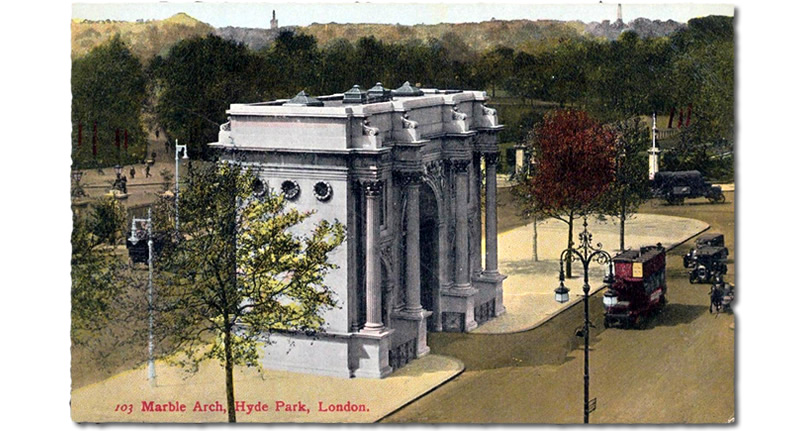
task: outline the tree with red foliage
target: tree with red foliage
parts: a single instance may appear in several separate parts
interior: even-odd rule
[[[514,190],[521,203],[525,215],[538,219],[552,218],[568,223],[568,246],[573,247],[573,224],[575,220],[598,210],[601,196],[607,191],[614,177],[614,147],[615,137],[612,131],[592,118],[584,111],[566,109],[548,112],[541,123],[536,124],[529,144],[534,156],[531,173],[521,180]],[[566,264],[567,277],[571,277],[571,261]]]

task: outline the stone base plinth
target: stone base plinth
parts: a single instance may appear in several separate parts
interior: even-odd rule
[[[506,310],[503,304],[503,281],[508,277],[497,272],[492,272],[484,271],[481,275],[474,280],[474,284],[481,292],[477,305],[493,300],[495,309],[494,313],[495,317],[502,315]]]
[[[416,358],[427,355],[431,350],[427,345],[427,323],[428,319],[433,313],[425,310],[421,310],[417,312],[401,311],[394,311],[392,318],[392,325],[395,330],[392,347],[396,348],[404,343],[414,343],[416,347]]]
[[[393,370],[389,363],[389,353],[392,343],[392,336],[396,331],[385,327],[382,331],[345,333],[323,333],[312,336],[301,334],[271,334],[269,343],[262,344],[262,366],[269,369],[325,375],[347,378],[358,377],[381,378],[390,374]]]
[[[468,332],[476,328],[478,324],[475,319],[475,300],[479,292],[477,288],[473,287],[466,287],[460,288],[453,286],[440,289],[442,308],[441,318],[442,324],[442,330],[445,332]]]
[[[352,351],[353,361],[356,365],[353,374],[354,377],[374,378],[381,378],[390,374],[393,370],[389,363],[389,351],[391,347],[391,341],[394,331],[388,330],[381,332],[365,333],[361,330],[352,337]]]

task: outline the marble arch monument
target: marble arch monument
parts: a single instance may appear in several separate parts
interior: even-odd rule
[[[252,166],[269,188],[282,193],[299,209],[317,211],[309,222],[337,219],[347,226],[347,240],[331,257],[340,267],[327,275],[326,282],[339,296],[339,307],[325,311],[326,331],[314,337],[296,333],[272,334],[273,342],[264,347],[265,367],[346,377],[383,377],[410,361],[427,354],[426,331],[468,331],[503,313],[502,284],[504,277],[498,271],[496,187],[497,135],[500,130],[496,111],[486,106],[486,92],[414,88],[407,83],[393,91],[378,85],[366,91],[356,86],[345,93],[313,98],[302,92],[292,99],[250,104],[231,104],[228,123],[221,125],[218,141],[209,145],[222,150],[222,159],[236,158]],[[482,230],[481,192],[484,183],[485,226]]]

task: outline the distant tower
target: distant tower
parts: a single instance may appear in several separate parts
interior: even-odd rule
[[[622,24],[623,23],[622,14],[622,8],[621,4],[618,4],[617,13],[617,22],[618,24]]]
[[[278,22],[276,18],[275,11],[274,9],[272,12],[271,27],[271,29],[277,29],[278,27]]]

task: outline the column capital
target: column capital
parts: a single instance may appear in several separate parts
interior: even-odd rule
[[[367,197],[371,197],[380,196],[383,184],[383,181],[379,180],[360,180],[359,183]]]
[[[468,169],[470,164],[470,160],[464,159],[459,160],[452,160],[448,162],[453,172],[458,173],[464,173],[468,172]]]

